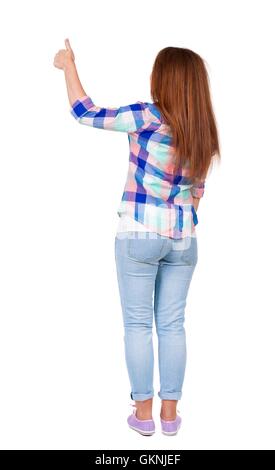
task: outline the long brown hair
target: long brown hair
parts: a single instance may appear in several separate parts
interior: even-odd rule
[[[208,73],[203,59],[196,53],[189,49],[177,47],[167,47],[159,51],[155,59],[151,75],[151,97],[160,111],[166,123],[170,125],[175,158],[174,173],[187,164],[191,180],[205,178],[214,156],[220,159],[220,150],[218,134],[215,118],[211,101],[209,79]]]

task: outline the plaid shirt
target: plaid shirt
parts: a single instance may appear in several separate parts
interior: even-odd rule
[[[73,103],[70,109],[71,114],[79,123],[97,128],[128,133],[129,149],[129,162],[128,173],[120,204],[117,210],[119,216],[124,213],[141,223],[150,230],[171,238],[179,239],[194,234],[198,219],[193,203],[193,197],[200,198],[204,193],[205,179],[193,185],[187,177],[188,169],[182,169],[181,173],[173,177],[172,172],[173,166],[172,159],[171,134],[170,127],[165,123],[157,106],[153,103],[138,101],[132,104],[122,106],[115,108],[105,108],[95,105],[91,98],[85,95]]]

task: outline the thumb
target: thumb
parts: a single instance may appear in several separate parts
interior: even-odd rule
[[[67,50],[72,51],[72,49],[68,38],[66,39],[65,40],[65,45]]]

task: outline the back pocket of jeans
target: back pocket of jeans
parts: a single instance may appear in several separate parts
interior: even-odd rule
[[[182,251],[181,256],[181,260],[184,265],[190,266],[194,266],[197,264],[198,256],[197,238],[195,237],[191,237],[191,242],[188,248],[183,250]]]
[[[127,253],[130,258],[142,262],[150,262],[159,260],[161,258],[162,250],[165,240],[154,238],[150,239],[150,238],[145,239],[139,238],[127,238]]]

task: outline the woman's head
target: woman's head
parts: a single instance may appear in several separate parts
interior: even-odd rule
[[[171,128],[173,144],[175,151],[175,173],[186,164],[189,168],[190,178],[205,178],[212,160],[212,156],[220,157],[218,133],[211,101],[209,81],[208,74],[203,59],[196,53],[188,49],[177,47],[167,47],[159,51],[155,59],[151,75],[151,97],[159,109],[165,121]]]

